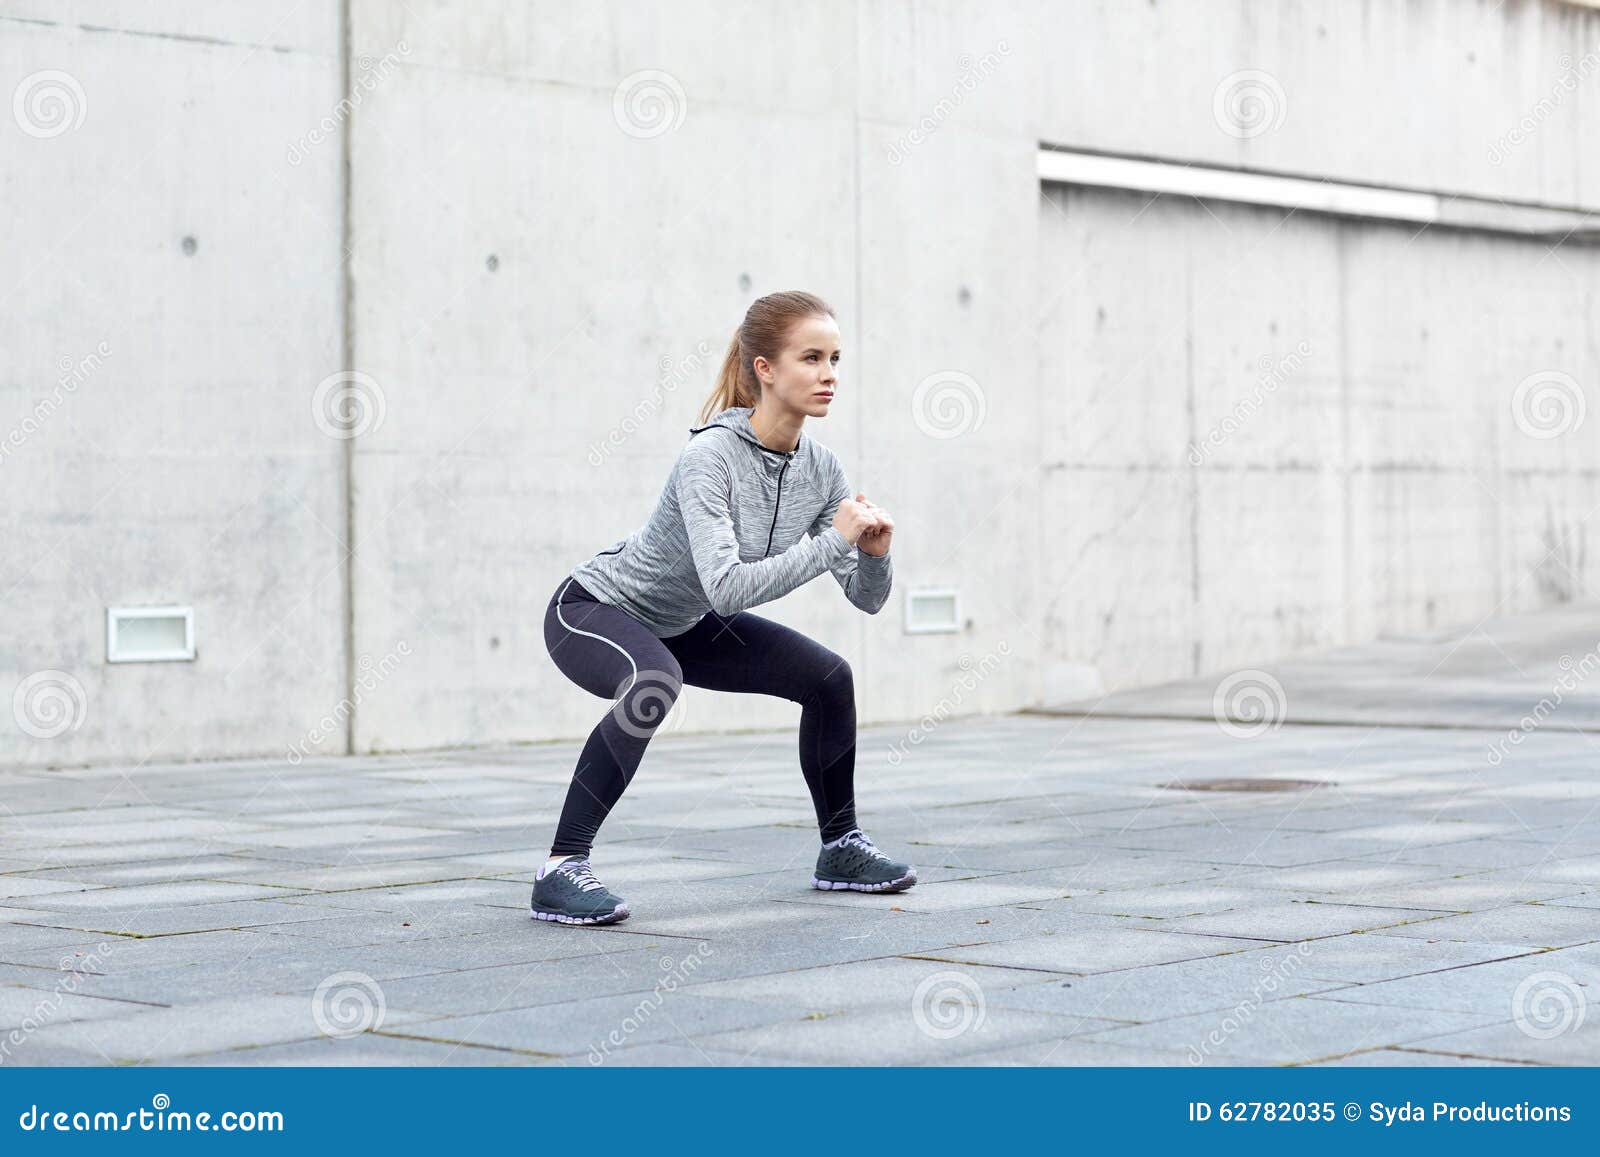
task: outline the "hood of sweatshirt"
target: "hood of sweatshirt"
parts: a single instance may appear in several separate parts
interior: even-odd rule
[[[706,425],[689,428],[691,437],[706,430],[718,427],[729,429],[767,457],[767,461],[780,463],[784,460],[803,460],[809,456],[811,439],[801,430],[796,448],[791,451],[774,450],[762,443],[753,428],[750,419],[754,407],[732,407],[715,414]]]

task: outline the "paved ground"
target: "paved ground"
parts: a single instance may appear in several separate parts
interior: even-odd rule
[[[789,732],[709,738],[659,736],[596,854],[596,867],[638,914],[614,929],[572,929],[529,921],[524,905],[577,749],[573,743],[440,756],[0,773],[0,1065],[143,1063],[254,1064],[1600,1064],[1600,867],[1600,747],[1590,732],[1600,680],[1583,675],[1516,745],[1505,734],[1593,650],[1600,613],[1496,626],[1487,637],[1520,674],[1498,681],[1461,657],[1488,654],[1479,637],[1399,644],[1414,663],[1400,679],[1383,646],[1285,670],[1233,723],[1208,718],[1211,683],[1129,697],[1193,719],[1025,715],[944,723],[913,744],[902,727],[863,730],[860,745],[863,815],[877,841],[916,860],[926,881],[899,898],[825,894],[807,887],[816,843]],[[1165,785],[1218,779],[1312,782],[1288,791],[1195,791]],[[1342,725],[1289,724],[1300,694]],[[1380,726],[1347,706],[1358,698],[1418,726]],[[1438,707],[1467,698],[1481,706],[1452,714]]]

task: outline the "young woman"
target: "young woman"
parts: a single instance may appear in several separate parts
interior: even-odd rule
[[[856,722],[852,671],[845,659],[801,633],[750,612],[830,570],[852,604],[871,615],[885,605],[892,585],[892,517],[849,486],[837,456],[802,432],[806,417],[825,417],[836,388],[840,333],[830,306],[809,293],[784,291],[755,300],[732,339],[716,387],[670,473],[657,506],[644,527],[582,564],[558,584],[545,614],[548,653],[576,685],[615,704],[590,734],[578,762],[549,855],[532,890],[531,912],[538,919],[573,924],[606,924],[625,918],[630,910],[592,872],[589,858],[595,834],[632,779],[655,729],[669,713],[683,685],[780,696],[801,704],[798,758],[814,804],[822,842],[812,882],[819,889],[896,892],[916,883],[915,869],[880,852],[857,825],[853,792]]]

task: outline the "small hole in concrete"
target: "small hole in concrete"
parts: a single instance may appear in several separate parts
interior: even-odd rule
[[[961,286],[958,290],[957,299],[958,297],[958,303],[964,307],[970,304],[972,296],[970,289],[965,286]]]
[[[497,255],[490,254],[486,260],[486,267],[489,272],[494,272],[498,270],[500,262]]]
[[[739,277],[738,281],[739,289],[743,292],[748,292],[752,286],[752,280],[747,273],[742,273]]]
[[[181,242],[181,250],[186,255],[193,255],[197,250],[197,240],[192,236],[184,236]]]

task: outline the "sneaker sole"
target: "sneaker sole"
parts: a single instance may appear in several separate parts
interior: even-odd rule
[[[578,916],[532,907],[530,912],[532,919],[573,925],[600,925],[618,922],[629,917],[630,911],[624,903],[611,912],[592,916]]]
[[[914,885],[917,881],[917,875],[913,871],[898,879],[874,884],[866,884],[849,881],[834,881],[824,880],[814,875],[812,881],[812,887],[822,890],[850,890],[871,893],[885,893],[902,891]]]

